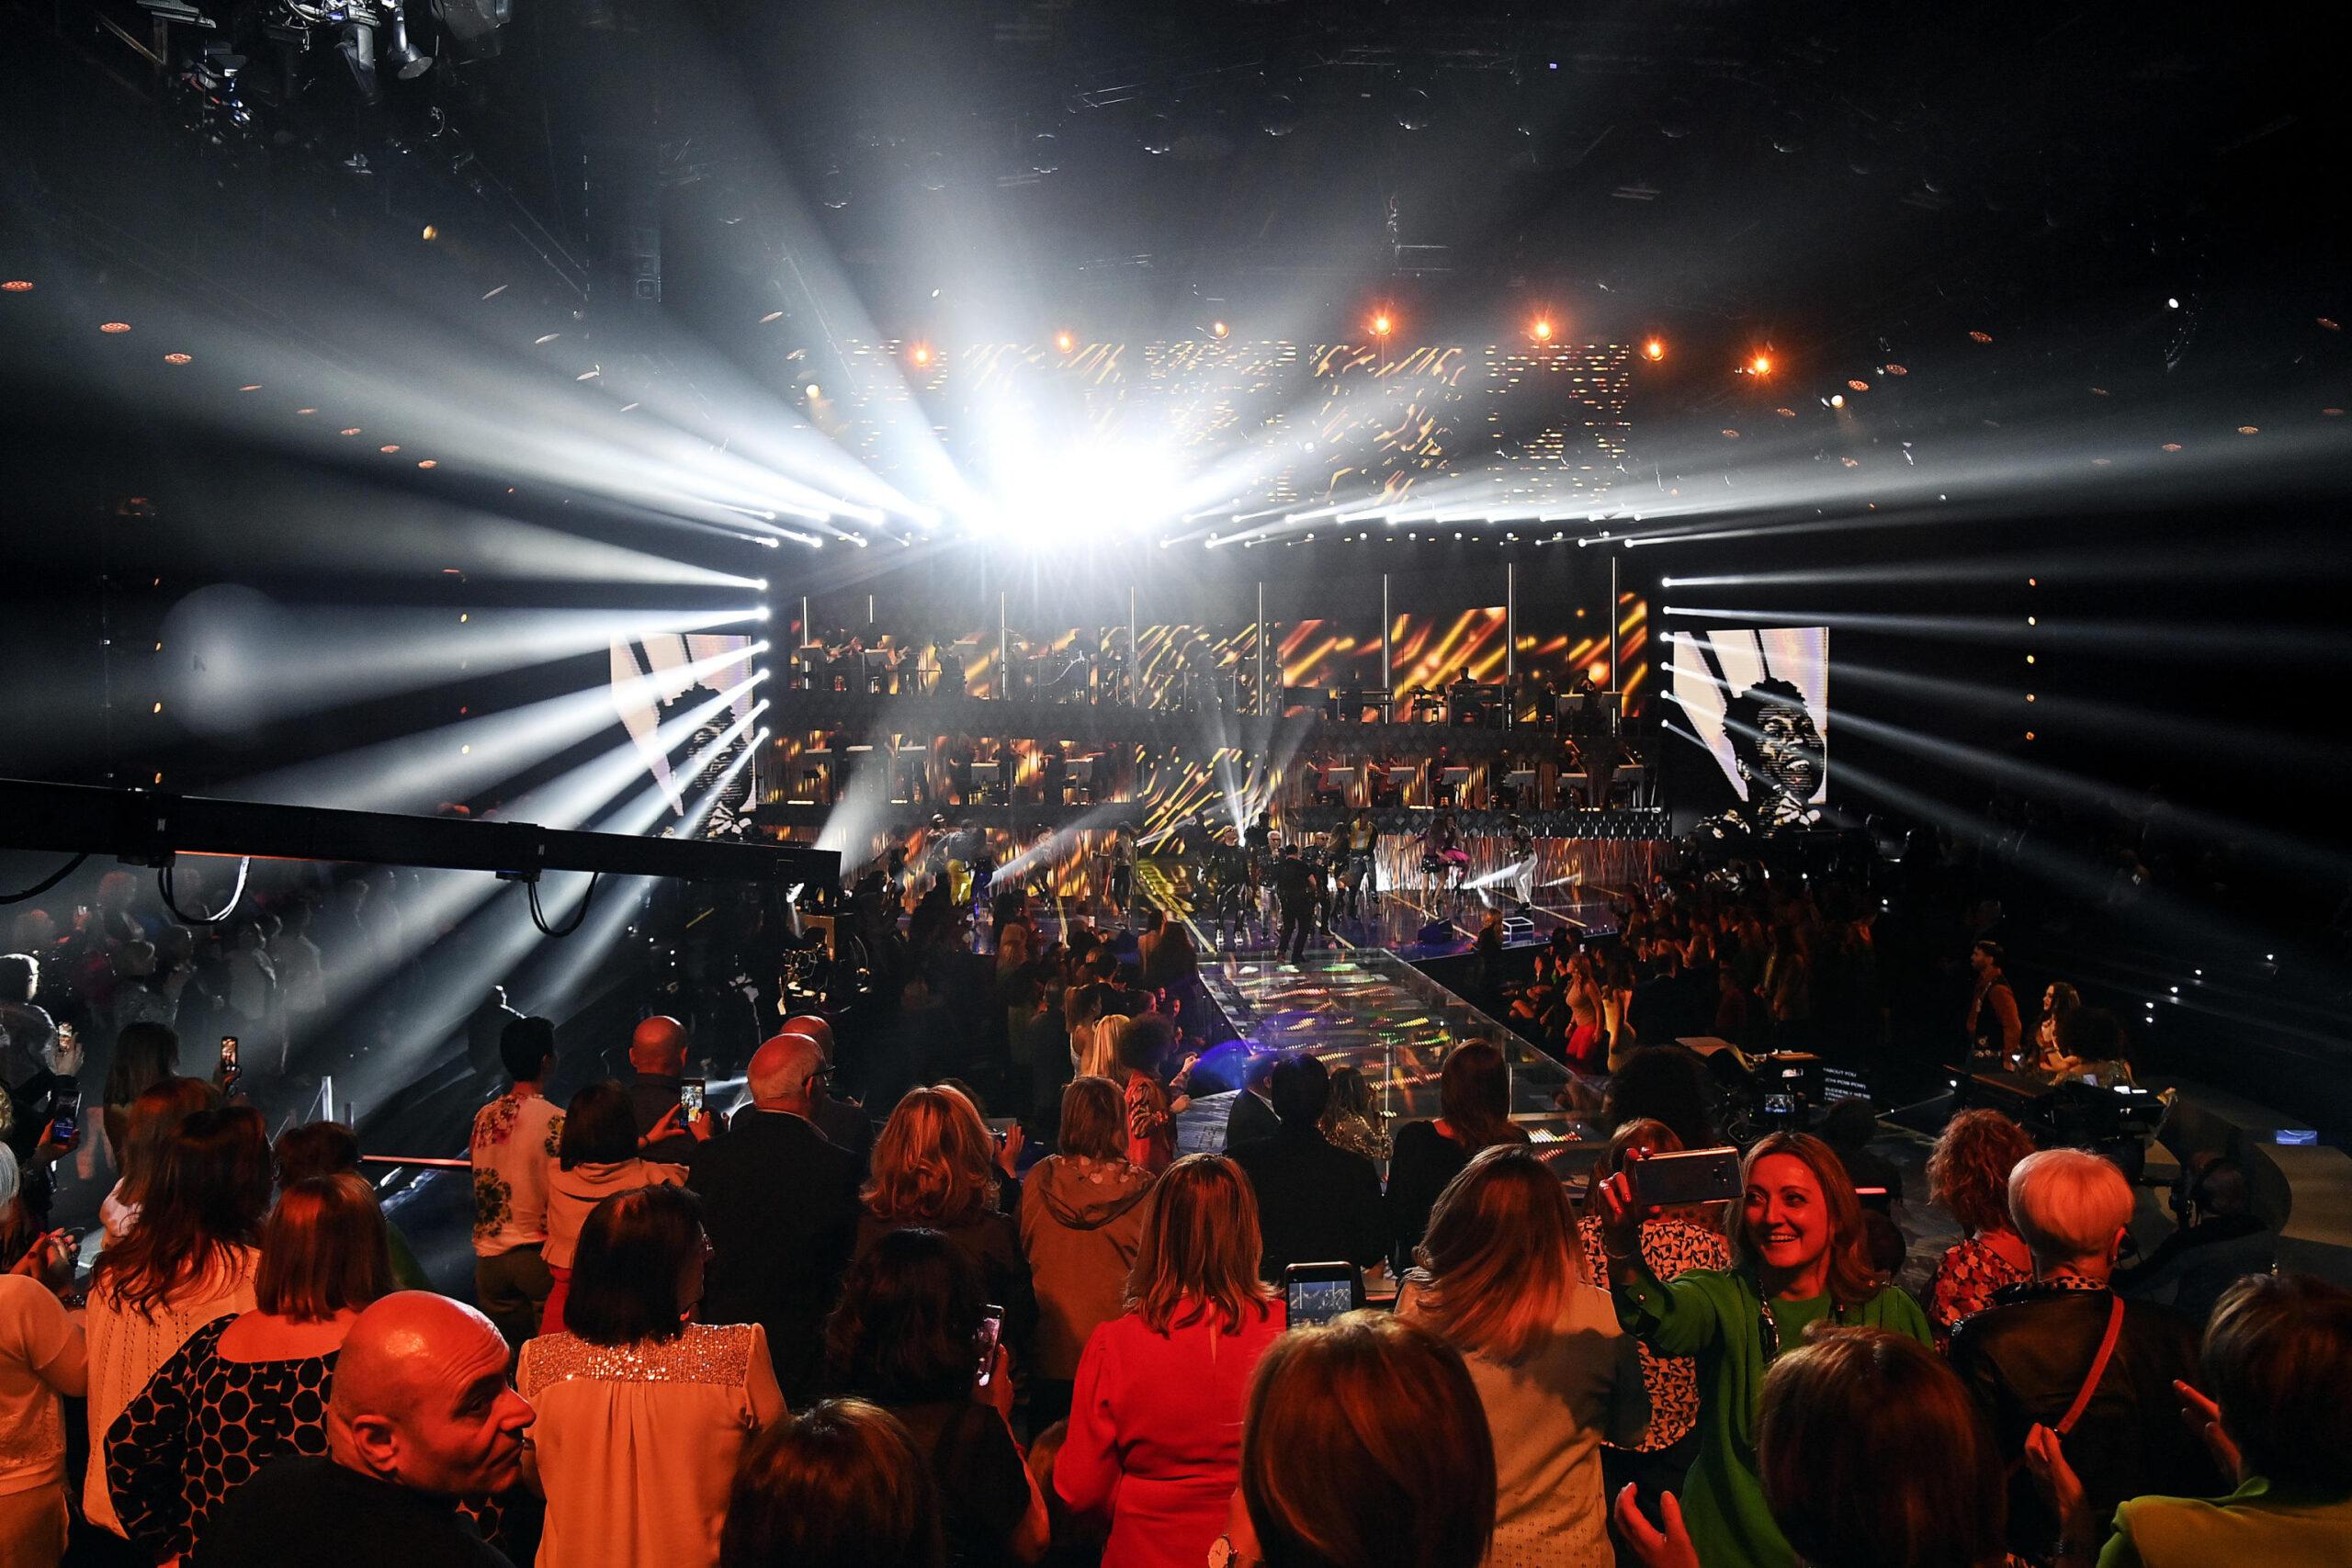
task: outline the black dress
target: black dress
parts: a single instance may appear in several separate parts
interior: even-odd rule
[[[1433,1122],[1413,1122],[1401,1126],[1395,1135],[1385,1200],[1392,1263],[1399,1271],[1413,1265],[1413,1251],[1425,1234],[1433,1205],[1447,1183],[1465,1167],[1474,1152],[1441,1134]]]

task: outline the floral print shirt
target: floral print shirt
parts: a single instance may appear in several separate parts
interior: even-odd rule
[[[1994,1305],[1995,1292],[2030,1280],[2030,1270],[2018,1268],[1978,1236],[1968,1237],[1950,1247],[1939,1261],[1929,1284],[1928,1313],[1938,1352],[1947,1352],[1953,1329],[1959,1323]]]
[[[525,1095],[511,1090],[477,1111],[469,1143],[475,1189],[474,1253],[481,1258],[495,1257],[522,1247],[544,1244],[547,1238],[547,1201],[548,1176],[555,1163],[564,1116],[554,1105],[535,1092]]]
[[[1691,1358],[1658,1356],[1645,1345],[1638,1347],[1638,1357],[1651,1408],[1650,1427],[1634,1451],[1653,1452],[1671,1446],[1691,1431],[1700,1410],[1695,1361]],[[1727,1244],[1721,1235],[1681,1219],[1661,1218],[1641,1224],[1641,1249],[1644,1262],[1662,1284],[1692,1269],[1725,1269],[1731,1267]],[[1606,1289],[1610,1275],[1599,1219],[1589,1216],[1579,1221],[1579,1232],[1592,1279]]]

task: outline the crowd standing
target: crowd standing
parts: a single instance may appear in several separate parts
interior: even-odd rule
[[[31,1173],[77,1152],[52,1120],[0,1158],[0,1562],[225,1564],[1031,1564],[1685,1568],[2340,1563],[2352,1558],[2352,1291],[2256,1267],[2242,1170],[2213,1161],[2184,1179],[2182,1237],[2129,1269],[2130,1182],[2097,1152],[2046,1147],[1989,1111],[1952,1118],[1928,1162],[1928,1195],[1962,1230],[1918,1297],[1899,1286],[1862,1200],[1870,1118],[1838,1107],[1819,1136],[1781,1130],[1741,1149],[1731,1198],[1660,1207],[1641,1200],[1645,1161],[1720,1143],[1690,1051],[1661,1041],[1703,1004],[1765,1017],[1777,1042],[1874,1026],[1839,986],[1871,969],[1866,916],[1792,938],[1734,906],[1628,912],[1632,976],[1578,953],[1559,969],[1565,1038],[1613,1065],[1610,1147],[1581,1194],[1511,1121],[1502,1053],[1469,1040],[1445,1053],[1437,1120],[1388,1127],[1359,1077],[1294,1052],[1237,1064],[1196,1057],[1182,968],[1093,938],[1038,942],[1014,908],[996,941],[998,1056],[939,1054],[918,998],[846,1086],[827,1020],[795,1017],[757,1049],[733,1111],[684,1104],[685,1027],[648,1018],[627,1042],[631,1082],[590,1082],[556,1107],[552,1024],[511,1016],[492,1042],[502,1077],[471,1125],[476,1306],[402,1285],[401,1244],[356,1164],[356,1135],[323,1122],[279,1137],[227,1086],[181,1075],[165,997],[127,931],[108,1107],[115,1181],[95,1268],[40,1222]],[[13,1108],[73,1047],[13,962],[3,964]],[[1290,1265],[1325,1262],[1397,1279],[1396,1304],[1295,1323],[1283,1286]],[[1233,1088],[1223,1153],[1181,1153],[1176,1131],[1193,1097]],[[1978,953],[1973,1014],[2006,1037],[1998,953]]]

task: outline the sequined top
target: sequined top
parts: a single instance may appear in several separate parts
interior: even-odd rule
[[[757,1325],[689,1325],[677,1339],[599,1347],[565,1333],[531,1339],[522,1348],[515,1385],[537,1411],[528,1448],[548,1500],[538,1563],[567,1568],[623,1568],[640,1563],[686,1568],[716,1564],[729,1487],[741,1455],[759,1428],[786,1413],[762,1329]]]

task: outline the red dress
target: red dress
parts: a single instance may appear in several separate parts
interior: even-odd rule
[[[1078,1366],[1069,1433],[1054,1469],[1054,1487],[1071,1509],[1112,1520],[1102,1568],[1199,1568],[1226,1523],[1230,1498],[1237,1486],[1244,1409],[1250,1380],[1259,1358],[1287,1325],[1283,1303],[1274,1301],[1262,1317],[1231,1335],[1201,1322],[1155,1334],[1133,1311],[1102,1325],[1091,1335]]]

